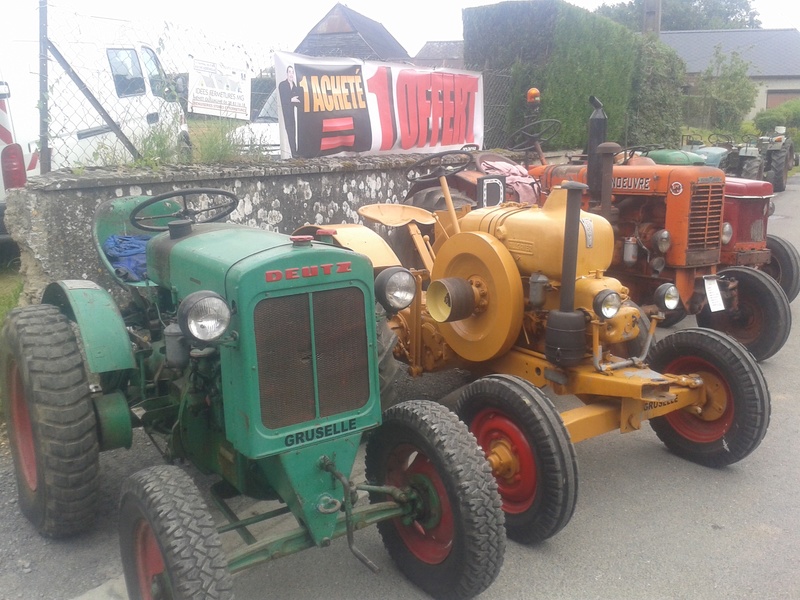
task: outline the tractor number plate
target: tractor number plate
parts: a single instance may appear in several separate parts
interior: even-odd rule
[[[704,277],[704,282],[707,301],[709,308],[711,312],[717,312],[725,310],[724,304],[716,276],[712,276],[708,277]]]

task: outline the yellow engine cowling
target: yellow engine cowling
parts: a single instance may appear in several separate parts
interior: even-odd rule
[[[461,231],[486,232],[499,240],[509,251],[522,275],[540,272],[552,279],[560,280],[563,256],[567,190],[555,187],[543,208],[533,206],[503,205],[471,211],[460,220]],[[611,265],[614,247],[614,235],[610,223],[601,216],[581,211],[581,237],[579,241],[576,275],[580,277],[598,270],[604,271]]]

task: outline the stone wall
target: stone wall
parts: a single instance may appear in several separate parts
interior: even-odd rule
[[[81,172],[59,171],[32,179],[24,189],[10,191],[7,198],[6,227],[20,247],[21,269],[25,282],[20,304],[38,303],[44,286],[53,281],[64,279],[90,279],[108,289],[116,288],[113,280],[100,265],[92,239],[92,220],[95,209],[102,201],[117,197],[161,194],[176,189],[204,187],[219,188],[234,192],[241,200],[230,221],[289,234],[303,224],[361,222],[357,210],[361,205],[383,202],[401,202],[409,189],[406,172],[422,155],[392,155],[344,159],[336,158],[282,162],[256,166],[179,166],[154,170],[125,168],[108,169],[87,168]]]
[[[124,168],[110,169],[88,168],[79,173],[60,171],[33,178],[24,189],[12,190],[7,197],[6,226],[20,248],[21,269],[25,279],[21,304],[37,303],[45,284],[59,279],[90,279],[109,289],[115,285],[98,261],[92,239],[92,220],[95,208],[103,201],[115,197],[161,194],[176,189],[195,187],[219,188],[234,192],[240,199],[240,206],[230,217],[231,221],[289,234],[299,226],[310,223],[346,223],[361,222],[356,209],[364,204],[402,201],[409,187],[405,174],[409,168],[421,155],[395,155],[387,157],[360,157],[356,160],[328,158],[315,160],[291,161],[255,166],[180,166],[155,170]]]

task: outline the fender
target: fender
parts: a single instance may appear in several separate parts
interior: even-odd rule
[[[91,281],[77,280],[61,280],[48,285],[43,294],[42,303],[58,306],[62,313],[77,324],[89,369],[93,373],[101,373],[135,368],[136,364],[127,330],[118,308],[112,297],[107,291]]]
[[[383,238],[371,229],[363,225],[352,224],[332,224],[327,226],[309,225],[304,226],[294,231],[292,235],[324,235],[324,232],[331,232],[331,236],[334,243],[340,246],[365,255],[371,260],[374,269],[382,269],[393,266],[402,266],[401,262],[389,245]]]

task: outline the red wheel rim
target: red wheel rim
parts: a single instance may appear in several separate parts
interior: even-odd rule
[[[138,521],[134,530],[134,556],[140,593],[142,600],[151,600],[162,597],[160,593],[154,597],[154,586],[157,590],[158,583],[154,580],[165,571],[163,558],[152,528],[148,522],[142,519]]]
[[[10,402],[11,422],[14,434],[12,437],[20,469],[26,486],[33,492],[37,491],[38,481],[38,472],[33,433],[28,404],[26,399],[23,381],[17,365],[13,363],[10,367]]]
[[[684,357],[672,361],[663,372],[677,374],[685,374],[694,373],[700,375],[703,379],[707,389],[707,401],[725,405],[720,415],[712,420],[702,418],[685,409],[669,413],[664,416],[676,432],[687,440],[697,443],[711,443],[722,439],[729,430],[734,420],[734,404],[731,390],[725,379],[714,365],[702,359],[695,357]]]
[[[443,482],[436,469],[428,457],[411,444],[402,444],[393,449],[387,460],[387,484],[401,488],[411,487],[421,499],[422,509],[412,522],[406,524],[403,518],[396,518],[394,522],[398,532],[406,546],[418,560],[430,564],[439,564],[447,558],[453,546],[454,534],[454,522],[450,501]]]
[[[505,512],[513,514],[523,513],[531,507],[535,499],[538,485],[538,472],[534,451],[522,430],[506,415],[495,408],[486,408],[477,414],[470,425],[470,429],[492,465]]]

